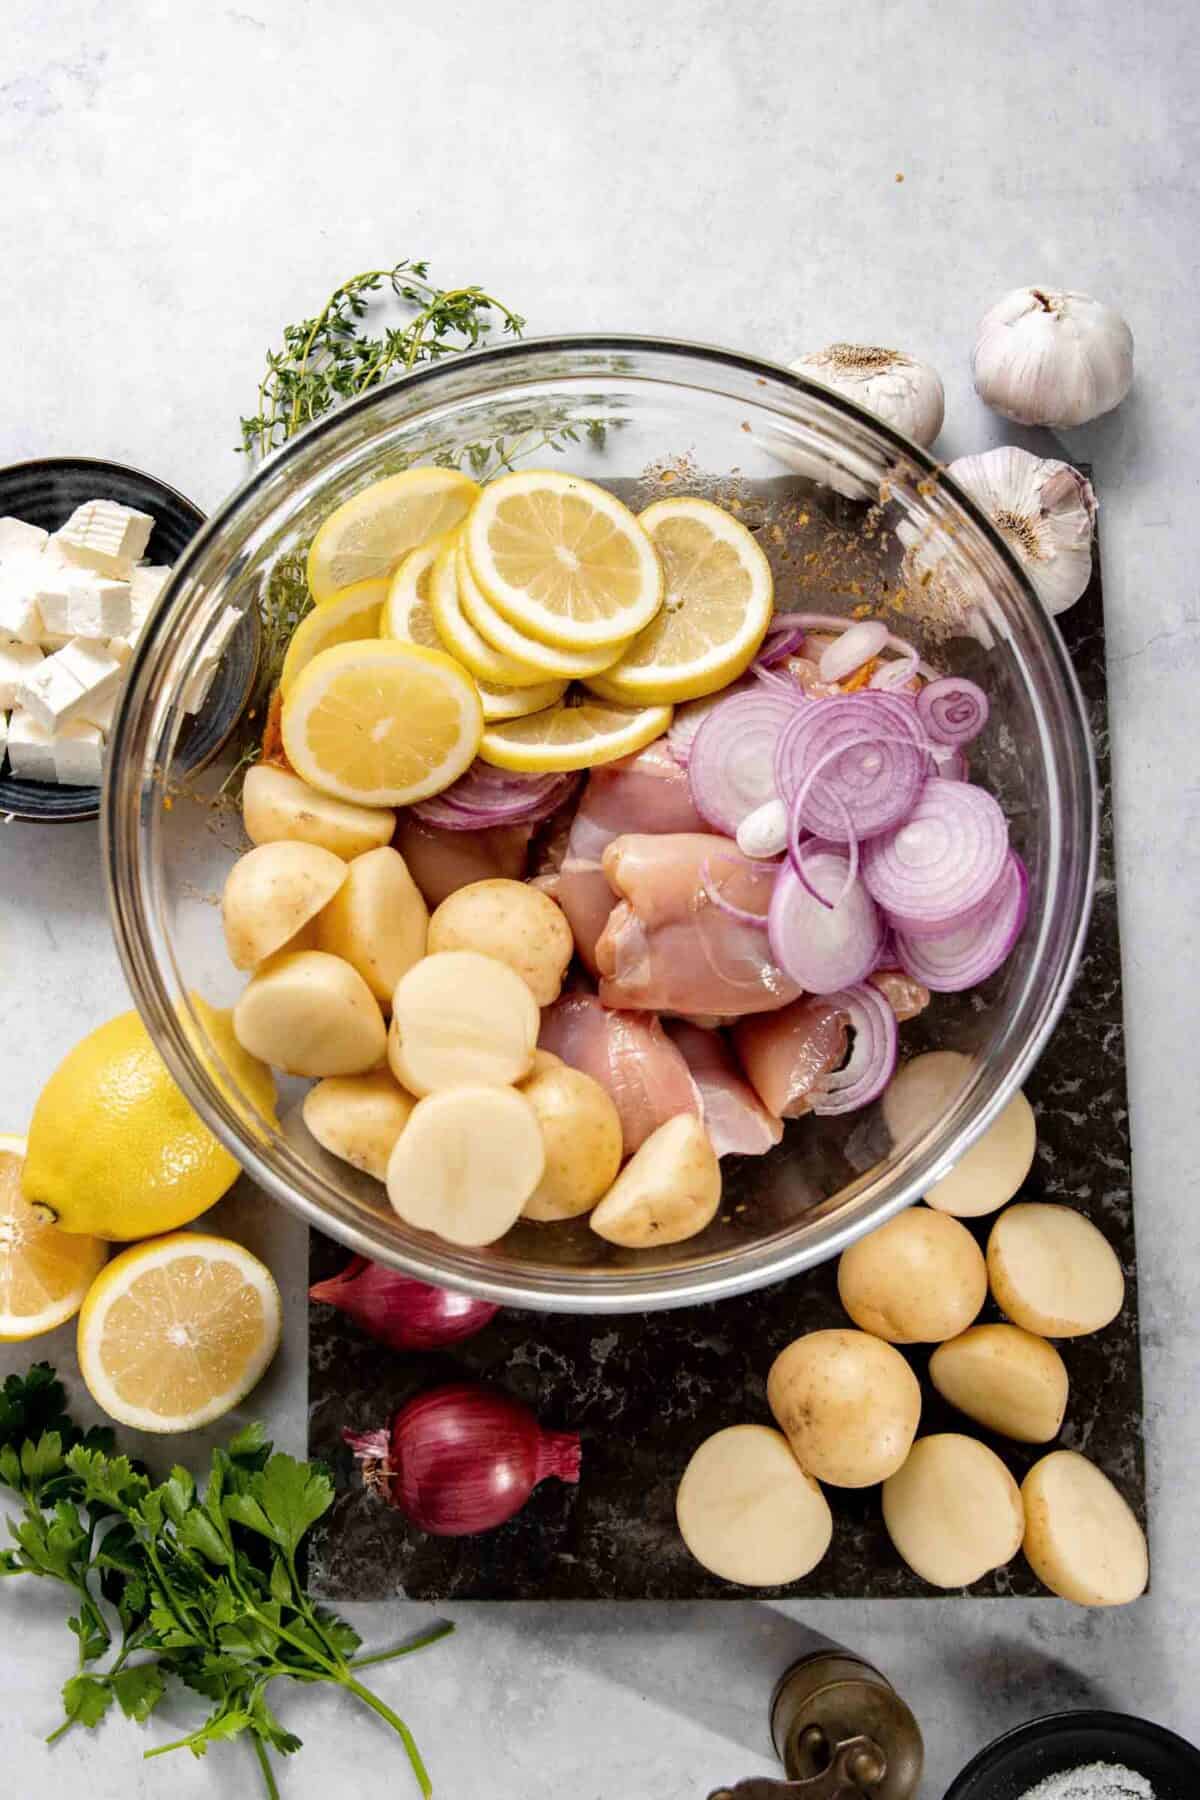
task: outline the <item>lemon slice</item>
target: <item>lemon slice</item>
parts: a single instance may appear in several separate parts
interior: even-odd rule
[[[732,682],[750,664],[768,630],[773,606],[773,578],[768,560],[752,534],[736,518],[706,499],[683,497],[658,501],[640,515],[640,522],[657,549],[664,568],[666,595],[661,611],[635,639],[621,660],[593,682],[597,693],[628,703],[675,702],[712,694]]]
[[[667,731],[674,710],[669,706],[629,707],[582,695],[568,699],[528,717],[487,727],[477,752],[482,759],[498,767],[526,772],[554,772],[590,768],[633,753]]]
[[[515,628],[491,604],[475,579],[464,543],[460,540],[457,553],[458,603],[465,621],[485,643],[506,657],[540,671],[539,679],[556,678],[564,680],[586,678],[605,670],[618,661],[628,647],[626,642],[590,651],[556,649],[527,636]]]
[[[195,1429],[222,1416],[243,1400],[261,1378],[277,1349],[282,1328],[279,1290],[268,1268],[238,1243],[209,1235],[181,1232],[134,1246],[116,1257],[93,1283],[80,1314],[77,1337],[80,1372],[93,1399],[110,1416],[126,1426],[162,1433]]]
[[[281,693],[286,696],[301,670],[321,651],[337,644],[378,636],[381,612],[388,593],[388,582],[379,579],[358,582],[336,594],[305,617],[292,635],[282,667],[279,682]]]
[[[430,588],[433,566],[442,549],[453,542],[454,534],[448,534],[407,554],[392,578],[380,621],[380,635],[440,650],[447,649],[436,627],[430,600]],[[485,722],[521,717],[555,703],[566,690],[566,680],[541,680],[534,686],[518,687],[476,678]]]
[[[478,485],[456,470],[421,466],[372,484],[336,509],[318,530],[310,549],[307,566],[308,584],[318,607],[350,584],[388,576],[409,550],[459,525],[479,495]]]
[[[25,1138],[0,1133],[0,1341],[21,1341],[51,1331],[74,1316],[104,1263],[108,1247],[98,1238],[68,1234],[40,1217],[21,1192],[21,1172],[26,1152]]]
[[[283,706],[281,723],[284,748],[294,771],[313,788],[363,806],[403,806],[441,791],[459,777],[474,759],[483,727],[481,704],[473,681],[458,663],[444,653],[397,641],[378,640],[340,645],[319,653],[299,675]]]
[[[576,476],[556,471],[515,471],[488,484],[469,516],[466,537],[471,564],[480,586],[497,611],[525,634],[565,650],[590,650],[619,643],[647,626],[663,602],[663,576],[657,555],[633,514],[607,490]]]
[[[429,579],[429,595],[434,623],[446,649],[477,678],[511,686],[534,686],[546,680],[545,673],[495,648],[483,638],[465,615],[461,604],[456,549],[452,542],[440,551],[434,562]]]
[[[537,687],[517,688],[480,681],[476,683],[480,697],[485,724],[521,718],[545,709],[560,700],[566,692],[568,684],[564,679],[540,683]]]

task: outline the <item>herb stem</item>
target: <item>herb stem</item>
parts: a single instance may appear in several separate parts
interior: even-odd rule
[[[267,1794],[269,1800],[280,1800],[279,1791],[273,1775],[265,1746],[260,1736],[256,1732],[251,1734],[252,1745],[262,1773]]]
[[[354,1658],[348,1665],[351,1670],[358,1671],[377,1664],[393,1661],[426,1648],[452,1634],[456,1628],[451,1621],[439,1621],[415,1639],[385,1650]]]
[[[349,1674],[339,1678],[344,1686],[387,1723],[401,1738],[424,1800],[428,1800],[432,1793],[432,1783],[412,1733],[402,1719],[375,1694]]]

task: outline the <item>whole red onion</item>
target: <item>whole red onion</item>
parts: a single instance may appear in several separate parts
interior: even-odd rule
[[[459,1342],[480,1332],[500,1310],[497,1305],[410,1278],[395,1270],[356,1256],[340,1274],[310,1287],[309,1298],[329,1304],[350,1316],[368,1335],[395,1349],[432,1349]]]
[[[345,1430],[342,1436],[364,1467],[364,1483],[401,1512],[417,1527],[435,1536],[471,1535],[498,1527],[519,1512],[538,1483],[552,1476],[573,1485],[579,1480],[580,1444],[578,1433],[545,1431],[530,1410],[518,1402],[480,1386],[454,1383],[417,1396],[396,1413],[389,1428],[358,1434]]]

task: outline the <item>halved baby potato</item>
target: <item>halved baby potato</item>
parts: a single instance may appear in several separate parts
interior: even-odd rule
[[[998,1210],[1016,1194],[1029,1173],[1036,1150],[1036,1120],[1024,1093],[1017,1092],[980,1138],[961,1157],[952,1171],[928,1190],[924,1197],[931,1209],[958,1217],[982,1216]],[[952,1095],[966,1082],[975,1059],[956,1051],[933,1051],[915,1057],[900,1067],[881,1100],[884,1122],[897,1145],[923,1131],[939,1117]]]
[[[228,953],[235,967],[250,971],[285,946],[329,903],[347,878],[347,864],[330,852],[310,844],[292,841],[275,841],[258,846],[239,858],[228,873],[222,896],[222,919]]]
[[[994,1299],[1012,1322],[1028,1331],[1056,1339],[1095,1332],[1111,1322],[1123,1308],[1125,1285],[1120,1262],[1106,1238],[1087,1217],[1067,1206],[1044,1203],[1020,1203],[1007,1208],[992,1228],[987,1247],[987,1266]]]
[[[523,1208],[523,1217],[541,1222],[560,1221],[588,1212],[612,1185],[620,1168],[623,1141],[620,1117],[610,1096],[593,1078],[545,1052],[537,1050],[531,1074],[520,1084],[520,1091],[532,1105],[541,1130],[546,1159],[544,1174]]]
[[[393,810],[369,808],[342,801],[318,792],[294,774],[271,764],[257,764],[246,773],[243,790],[243,823],[252,843],[259,845],[280,839],[311,843],[347,860],[390,842],[397,824]]]
[[[386,1180],[389,1157],[414,1108],[416,1100],[396,1083],[389,1070],[382,1069],[359,1075],[327,1077],[316,1084],[303,1099],[302,1114],[309,1132],[326,1151],[382,1182]]]
[[[386,1054],[387,1034],[380,1008],[361,976],[348,963],[321,951],[303,951],[279,954],[253,976],[232,1012],[235,1036],[245,1050],[286,1073],[312,1077],[361,1074],[376,1067]]]
[[[509,1230],[541,1178],[545,1162],[541,1131],[530,1101],[513,1088],[479,1084],[458,1086],[429,1095],[416,1105],[390,1156],[387,1171],[388,1197],[397,1214],[408,1223],[462,1246],[491,1244]]]
[[[540,1024],[540,1012],[528,986],[506,963],[474,952],[455,951],[430,954],[410,968],[396,986],[386,1052],[393,1072],[400,1084],[419,1096],[462,1085],[506,1085],[522,1079],[530,1072]]]
[[[1069,1393],[1068,1371],[1059,1352],[1044,1339],[1007,1322],[972,1326],[960,1336],[939,1345],[930,1359],[929,1374],[935,1388],[950,1404],[989,1429],[1020,1442],[1041,1443],[1052,1441],[1061,1429]]]
[[[322,912],[318,922],[318,947],[347,961],[355,967],[385,1010],[389,1009],[395,988],[402,976],[425,955],[429,914],[423,897],[413,881],[403,857],[389,846],[381,846],[354,858],[349,864],[344,883]]]
[[[1010,1561],[1020,1547],[1025,1526],[1021,1494],[1012,1476],[996,1454],[977,1440],[952,1432],[918,1439],[902,1467],[884,1482],[882,1494],[883,1519],[895,1548],[909,1567],[932,1585],[947,1589],[967,1586]]]
[[[667,1120],[645,1139],[590,1216],[590,1226],[599,1236],[617,1245],[638,1249],[681,1242],[699,1233],[711,1222],[719,1207],[722,1188],[719,1161],[701,1121],[689,1112]]]
[[[781,1432],[756,1424],[741,1424],[718,1431],[699,1446],[690,1459],[677,1491],[676,1514],[680,1532],[689,1551],[702,1566],[723,1579],[750,1587],[785,1585],[806,1576],[825,1556],[832,1538],[833,1521],[830,1507],[818,1483],[800,1467]]]
[[[1021,1490],[1025,1516],[1024,1552],[1036,1575],[1053,1593],[1083,1606],[1128,1605],[1145,1591],[1149,1574],[1148,1551],[1144,1532],[1130,1506],[1102,1470],[1076,1451],[1055,1451],[1042,1458],[1027,1474]]]

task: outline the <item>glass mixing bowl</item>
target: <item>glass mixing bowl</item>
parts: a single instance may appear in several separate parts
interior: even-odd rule
[[[183,555],[133,658],[102,808],[114,936],[139,1010],[182,1091],[259,1185],[310,1222],[363,1254],[506,1305],[612,1314],[716,1299],[786,1277],[829,1256],[915,1199],[954,1164],[1022,1082],[1062,1009],[1085,935],[1096,848],[1096,792],[1082,698],[1059,634],[997,532],[928,455],[838,395],[777,366],[711,348],[639,338],[583,337],[509,344],[426,369],[350,404],[275,453],[212,517]],[[941,669],[969,674],[986,686],[993,707],[986,733],[971,748],[972,774],[999,796],[1030,877],[1029,922],[1004,967],[973,995],[943,996],[901,1033],[902,1054],[936,1045],[969,1053],[963,1083],[913,1140],[892,1144],[878,1112],[793,1122],[770,1156],[726,1160],[722,1214],[704,1234],[676,1246],[635,1253],[605,1245],[581,1223],[518,1226],[496,1245],[464,1250],[406,1227],[390,1209],[383,1187],[321,1151],[299,1119],[300,1083],[282,1082],[278,1126],[260,1115],[235,1088],[188,995],[229,1006],[242,981],[226,960],[216,901],[228,866],[243,844],[236,815],[172,778],[175,750],[185,718],[177,702],[224,607],[282,606],[302,588],[303,551],[326,514],[367,483],[416,462],[453,462],[476,474],[556,460],[641,504],[667,493],[702,492],[734,508],[755,531],[775,566],[778,607],[841,612],[892,602]],[[972,635],[945,637],[937,593],[972,599]],[[938,579],[902,587],[897,524]]]

